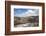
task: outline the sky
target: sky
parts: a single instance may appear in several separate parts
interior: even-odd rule
[[[39,14],[39,9],[31,9],[19,8],[14,8],[14,16],[21,17],[33,16],[35,16]]]

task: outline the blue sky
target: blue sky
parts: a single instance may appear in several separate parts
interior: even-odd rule
[[[22,17],[27,16],[34,15],[39,13],[39,10],[37,9],[31,9],[19,8],[14,8],[14,16]]]

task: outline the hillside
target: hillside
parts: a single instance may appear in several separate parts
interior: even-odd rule
[[[36,23],[40,22],[37,20],[39,20],[39,16],[35,16],[23,17],[16,17],[15,15],[14,20],[14,24],[15,26],[21,24],[32,23],[38,22]]]

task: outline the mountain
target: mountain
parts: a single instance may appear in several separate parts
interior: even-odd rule
[[[30,16],[26,17],[14,17],[14,24],[16,25],[20,24],[31,23],[37,22],[38,24],[39,20],[39,16]]]

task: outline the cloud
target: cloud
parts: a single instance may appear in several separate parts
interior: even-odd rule
[[[18,15],[18,17],[22,17],[33,16],[37,16],[38,15],[38,11],[36,10],[32,11],[34,10],[29,10],[24,13]]]

